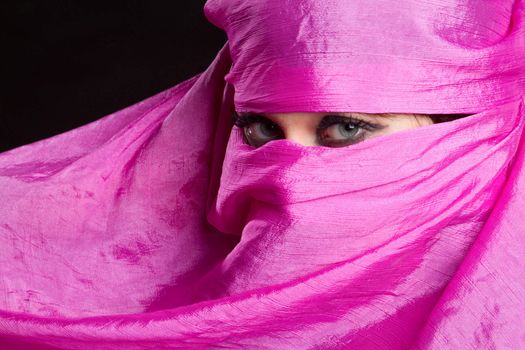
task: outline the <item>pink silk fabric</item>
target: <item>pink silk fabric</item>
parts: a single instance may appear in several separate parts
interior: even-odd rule
[[[210,21],[225,30],[229,38],[207,70],[167,90],[80,128],[0,154],[0,349],[525,349],[525,127],[525,1],[375,1],[209,0],[204,11]],[[258,112],[329,111],[432,113],[470,113],[468,117],[386,135],[341,148],[306,147],[288,140],[274,140],[256,149],[244,143],[240,129],[232,125],[233,110]]]

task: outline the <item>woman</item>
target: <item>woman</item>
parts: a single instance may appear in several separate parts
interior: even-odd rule
[[[0,334],[6,348],[123,349],[165,348],[300,349],[374,349],[523,348],[524,264],[523,218],[525,179],[523,168],[525,65],[524,1],[479,2],[361,1],[253,1],[209,0],[204,9],[209,20],[226,31],[229,40],[205,72],[158,95],[78,129],[0,155],[0,231],[2,288]],[[375,137],[363,134],[349,118],[374,118],[373,123],[408,122],[399,114],[468,116],[437,124],[413,127]],[[234,121],[230,118],[233,113],[252,117]]]

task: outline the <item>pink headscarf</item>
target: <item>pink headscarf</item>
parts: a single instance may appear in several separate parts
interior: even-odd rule
[[[235,0],[209,0],[205,7],[207,19],[227,32],[233,66],[225,79],[235,87],[235,106],[238,111],[273,112],[322,111],[339,111],[419,113],[476,113],[504,103],[520,100],[525,89],[525,38],[523,1],[519,0],[483,1],[448,0],[444,1],[406,0],[398,3],[391,0],[316,1],[310,0],[275,0],[257,1]]]
[[[227,32],[229,40],[206,71],[162,93],[75,130],[0,154],[0,291],[0,345],[8,349],[442,349],[520,348],[525,346],[525,239],[525,186],[523,137],[525,118],[525,1],[404,1],[285,1],[210,0],[204,10],[209,19]],[[231,125],[232,110],[262,112],[333,111],[432,113],[472,113],[466,118],[385,135],[344,148],[305,147],[287,140],[274,140],[257,149],[243,143],[239,129]]]

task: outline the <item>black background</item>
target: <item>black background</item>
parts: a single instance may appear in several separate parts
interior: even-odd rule
[[[98,2],[92,1],[31,1],[18,0],[0,2],[1,75],[0,114],[0,152],[61,133],[100,118],[162,91],[206,69],[226,40],[226,35],[207,21],[203,12],[204,0],[139,1],[135,0]]]

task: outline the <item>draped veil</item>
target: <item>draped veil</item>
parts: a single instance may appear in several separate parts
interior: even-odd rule
[[[204,11],[209,20],[226,31],[229,39],[206,71],[154,96],[74,130],[0,154],[0,347],[7,349],[435,349],[520,348],[525,346],[524,240],[525,224],[524,124],[525,58],[524,1],[375,1],[273,1],[209,0]],[[232,126],[231,115],[234,110],[262,112],[335,111],[422,113],[470,113],[469,117],[374,138],[345,148],[305,147],[287,140],[274,140],[257,149],[243,143],[239,129]]]

